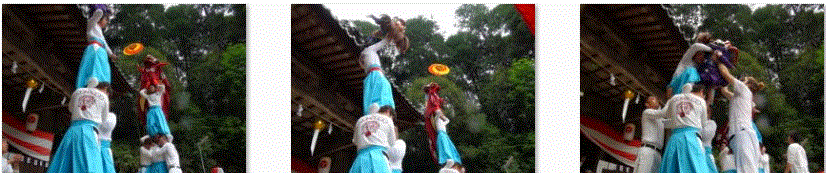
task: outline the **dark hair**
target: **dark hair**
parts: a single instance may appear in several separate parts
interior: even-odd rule
[[[797,143],[801,141],[799,132],[795,131],[792,131],[789,135],[789,136],[795,144],[796,143]]]
[[[395,117],[395,113],[394,109],[390,106],[388,105],[384,105],[386,106],[382,106],[378,111],[378,112],[383,113],[388,113],[391,117]]]
[[[706,90],[706,86],[704,84],[696,83],[694,84],[693,84],[691,92],[702,92]]]
[[[107,92],[111,92],[109,91],[110,83],[108,82],[99,82],[97,86],[95,88],[106,91]]]

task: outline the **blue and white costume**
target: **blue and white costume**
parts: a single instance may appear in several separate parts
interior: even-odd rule
[[[771,172],[770,161],[769,163],[770,158],[768,154],[767,153],[763,153],[761,159],[761,168],[759,168],[762,172],[760,173],[769,173]]]
[[[716,122],[710,119],[707,119],[704,124],[701,135],[702,140],[704,149],[706,154],[708,157],[708,162],[707,162],[710,168],[712,168],[713,172],[718,172],[712,150],[712,145],[713,139],[716,133],[716,129],[717,127]]]
[[[111,147],[111,142],[112,140],[111,135],[116,125],[117,119],[114,113],[109,112],[108,114],[109,116],[105,119],[103,121],[99,128],[100,132],[99,138],[101,146],[101,154],[103,161],[103,167],[105,173],[115,173],[116,171],[114,166],[114,162]]]
[[[397,137],[394,129],[395,127],[392,120],[386,115],[379,113],[375,113],[360,117],[354,126],[353,141],[357,145],[358,154],[349,170],[349,173],[390,173],[389,162],[387,156],[383,153],[387,152],[389,147],[395,145],[395,141]]]
[[[787,164],[791,166],[790,170],[791,170],[792,173],[809,173],[808,166],[807,155],[804,148],[800,145],[797,143],[793,143],[788,146],[786,156]]]
[[[635,162],[635,166],[634,173],[652,173],[657,172],[662,160],[661,151],[662,153],[663,139],[664,123],[662,122],[664,114],[664,109],[647,109],[643,111],[641,123],[642,129],[642,134],[641,138],[643,143],[643,146],[639,148]]]
[[[699,43],[696,43],[691,45],[682,57],[676,69],[673,74],[670,82],[668,87],[672,89],[674,95],[675,94],[682,93],[682,88],[685,84],[699,82],[701,79],[699,74],[696,68],[696,64],[693,60],[694,55],[699,51],[709,52],[713,49],[703,44]]]
[[[452,160],[458,164],[462,164],[461,155],[457,151],[454,144],[452,142],[446,131],[446,127],[450,120],[445,117],[441,113],[437,113],[435,119],[436,123],[437,137],[436,142],[439,159],[439,164],[444,164],[448,160]]]
[[[736,169],[734,161],[734,155],[728,152],[731,150],[727,147],[723,147],[720,152],[719,154],[721,167],[722,173],[736,173]]]
[[[166,142],[160,149],[158,154],[160,154],[164,159],[166,163],[166,169],[167,169],[169,173],[181,173],[182,171],[180,168],[179,159],[179,155],[177,151],[175,145],[170,142]]]
[[[78,88],[73,93],[68,108],[72,115],[72,121],[70,126],[64,135],[49,164],[48,173],[65,173],[69,172],[80,173],[104,173],[103,166],[103,160],[101,154],[101,146],[98,139],[97,126],[101,123],[102,119],[108,119],[109,107],[108,95],[96,88]]]
[[[150,149],[152,163],[150,165],[147,169],[147,173],[168,173],[167,165],[165,159],[163,151],[160,147],[153,146]]]
[[[368,68],[365,69],[368,73],[363,82],[363,115],[368,115],[372,113],[369,110],[370,104],[377,103],[379,107],[387,105],[395,108],[395,104],[392,92],[392,86],[385,76],[381,69],[380,59],[377,52],[387,44],[388,40],[383,38],[381,41],[366,48],[360,53],[364,60],[363,64]]]
[[[165,90],[165,85],[157,85],[156,92],[148,95],[146,89],[143,89],[139,92],[141,96],[145,98],[149,104],[149,109],[146,116],[146,131],[148,135],[153,136],[160,134],[171,135],[166,118],[162,109],[162,97]]]
[[[677,94],[667,101],[664,107],[667,117],[673,124],[676,129],[673,129],[665,149],[663,157],[663,161],[659,169],[659,173],[692,173],[696,172],[703,173],[713,172],[707,163],[708,157],[705,152],[699,134],[700,129],[702,129],[707,113],[705,100],[693,94]]]
[[[398,139],[393,146],[394,147],[389,148],[388,157],[390,164],[390,168],[392,172],[393,173],[402,173],[402,163],[404,156],[406,153],[406,144],[404,140]]]
[[[139,173],[147,173],[149,167],[152,162],[152,157],[151,148],[146,148],[143,146],[139,147],[140,153],[140,163],[141,167],[139,171]],[[143,143],[148,141],[145,140],[148,140],[150,136],[144,136],[140,139],[142,144]]]
[[[733,86],[733,95],[730,100],[729,111],[729,130],[728,132],[729,144],[734,154],[736,168],[738,173],[757,173],[758,171],[760,157],[761,155],[757,136],[753,126],[752,115],[754,104],[752,100],[752,93],[746,85],[742,81],[734,80],[729,84]]]
[[[109,56],[113,54],[105,39],[101,28],[98,23],[104,15],[103,9],[96,9],[87,21],[87,38],[90,44],[86,47],[80,64],[78,68],[78,75],[76,79],[76,88],[85,88],[90,77],[95,77],[100,82],[106,82],[111,83],[111,71],[109,61]]]

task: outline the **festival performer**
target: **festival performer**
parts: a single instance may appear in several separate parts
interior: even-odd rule
[[[405,140],[397,139],[395,143],[392,147],[389,148],[388,157],[390,164],[390,168],[392,171],[392,173],[402,173],[402,163],[404,156],[406,153],[406,143],[403,141]]]
[[[787,142],[790,144],[787,149],[786,158],[787,161],[785,170],[783,171],[786,173],[809,173],[808,166],[807,155],[804,148],[799,144],[801,138],[798,132],[793,132],[788,135]]]
[[[660,109],[659,102],[656,96],[649,96],[645,104],[647,109],[643,111],[641,123],[642,127],[642,146],[637,153],[637,158],[635,161],[636,167],[635,165],[634,173],[651,173],[658,172],[659,167],[662,159],[661,155],[662,153],[664,125],[661,118],[664,116],[664,110]]]
[[[434,162],[438,162],[439,158],[437,157],[436,148],[437,143],[436,134],[436,130],[434,126],[435,122],[433,118],[436,116],[436,111],[441,110],[441,106],[444,101],[438,94],[440,90],[440,86],[435,82],[431,82],[430,84],[424,86],[426,105],[425,113],[423,115],[423,121],[427,123],[425,123],[425,130],[427,134],[428,148],[430,151],[432,158]]]
[[[387,152],[388,148],[395,145],[395,139],[397,139],[397,135],[395,131],[392,118],[395,113],[391,106],[385,105],[380,108],[377,113],[363,116],[356,121],[354,134],[353,141],[357,147],[358,153],[348,173],[390,173],[388,158],[383,154]]]
[[[701,84],[696,84],[692,86],[692,90],[690,94],[678,94],[669,99],[663,109],[666,109],[666,115],[672,122],[675,128],[672,132],[665,149],[662,162],[658,172],[663,173],[672,173],[676,172],[687,173],[692,172],[707,173],[713,171],[706,162],[708,158],[702,146],[701,140],[698,133],[703,126],[703,122],[707,120],[707,106],[704,98],[705,86]]]
[[[717,126],[715,122],[711,119],[706,118],[702,131],[701,136],[705,152],[708,158],[707,163],[712,170],[712,172],[717,172],[716,161],[713,155],[712,148],[712,142],[715,135],[716,130]]]
[[[140,161],[141,167],[139,171],[139,173],[147,173],[150,165],[152,162],[152,158],[151,150],[156,147],[155,146],[148,135],[146,135],[140,138],[142,145],[140,148]]]
[[[436,141],[439,158],[439,164],[445,164],[447,159],[453,160],[457,164],[462,164],[461,156],[460,156],[451,140],[446,131],[446,127],[450,120],[444,115],[441,109],[435,111],[436,115],[435,119],[436,123],[437,139]]]
[[[439,173],[464,173],[464,169],[459,167],[457,164],[455,164],[453,160],[447,160],[444,166],[444,167],[439,170]]]
[[[73,92],[68,108],[72,115],[72,122],[63,137],[59,146],[50,160],[49,166],[47,173],[87,172],[92,173],[104,173],[103,162],[101,154],[101,146],[98,139],[96,127],[104,120],[108,118],[109,114],[108,82],[100,82],[93,88],[78,88]],[[93,76],[88,82],[93,84],[96,80]]]
[[[101,153],[103,164],[103,169],[105,173],[115,173],[114,161],[111,148],[111,143],[112,139],[111,136],[114,129],[116,125],[117,119],[116,115],[110,111],[107,116],[99,127],[99,133],[100,131],[99,137],[101,148]]]
[[[363,81],[364,85],[363,92],[363,115],[369,115],[370,113],[368,109],[371,104],[376,103],[381,107],[386,105],[395,108],[395,104],[392,93],[392,87],[381,69],[381,64],[380,59],[377,53],[381,48],[387,44],[388,40],[387,37],[375,44],[368,47],[361,52],[361,55],[363,59],[362,63],[366,65],[365,69],[368,74]]]
[[[723,63],[718,63],[718,67],[725,80],[732,86],[733,90],[731,91],[724,87],[720,91],[730,100],[729,111],[728,136],[731,147],[735,156],[735,162],[738,173],[754,173],[758,172],[759,159],[760,155],[758,140],[752,124],[752,112],[755,106],[752,100],[752,94],[762,89],[765,85],[752,77],[745,77],[742,81],[738,80],[730,73],[728,68]],[[715,51],[713,58],[717,61],[719,56],[719,51]]]
[[[117,58],[117,56],[112,52],[103,35],[103,29],[107,26],[111,12],[105,4],[97,4],[93,5],[90,5],[89,16],[87,23],[87,31],[86,33],[89,44],[85,49],[80,65],[78,67],[78,75],[76,79],[76,88],[85,88],[90,77],[95,77],[100,82],[104,82],[111,83],[111,71],[109,63],[109,58]]]
[[[164,66],[168,65],[167,63],[159,62],[158,59],[153,56],[148,54],[143,61],[143,66],[137,66],[137,68],[140,73],[140,89],[146,89],[153,85],[164,85],[165,87],[163,90],[161,101],[161,107],[165,116],[169,114],[169,104],[170,100],[169,95],[171,92],[171,88],[163,70]],[[149,105],[138,105],[140,106],[138,110],[140,114],[146,114]],[[142,121],[146,121],[143,118]]]
[[[158,138],[158,143],[161,147],[160,148],[156,154],[160,154],[164,159],[166,164],[166,169],[167,169],[169,173],[180,173],[182,172],[181,168],[180,170],[179,155],[174,144],[170,143],[168,138],[164,135],[160,135]]]
[[[724,143],[723,142],[719,155],[722,173],[736,173],[736,169],[734,161],[734,156],[732,152],[728,146]]]
[[[697,43],[692,44],[684,54],[681,59],[676,69],[673,74],[670,82],[667,89],[667,93],[669,97],[674,94],[682,93],[681,87],[688,83],[693,83],[701,81],[699,74],[697,70],[697,64],[703,62],[704,58],[704,53],[702,52],[707,52],[711,51],[711,48],[702,43],[711,35],[706,35],[701,33],[697,37]]]
[[[160,134],[165,135],[169,135],[171,134],[163,111],[161,109],[161,102],[162,96],[165,91],[165,85],[151,85],[146,89],[141,89],[139,93],[142,97],[146,98],[150,106],[147,112],[146,117],[146,130],[148,135],[154,137]]]
[[[147,172],[152,173],[168,173],[168,170],[165,156],[162,147],[160,138],[165,135],[158,135],[154,137],[149,138],[155,146],[153,146],[150,150],[151,158],[152,162],[149,167]]]
[[[6,154],[10,154],[8,152],[8,144],[6,140],[2,140],[2,151],[3,157],[1,157],[0,158],[2,158],[2,163],[0,163],[0,167],[2,167],[2,173],[13,173],[18,170],[19,170],[20,162],[22,161],[22,157],[21,155],[13,154],[8,157],[12,157],[8,160],[5,158]]]

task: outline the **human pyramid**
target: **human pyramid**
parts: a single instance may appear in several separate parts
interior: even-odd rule
[[[738,80],[730,73],[730,69],[736,66],[739,50],[727,41],[711,41],[710,33],[699,33],[696,38],[696,43],[692,44],[682,57],[667,89],[669,98],[664,106],[660,109],[658,98],[654,96],[647,97],[646,108],[642,114],[642,147],[638,150],[634,173],[711,173],[721,172],[730,173],[769,173],[769,157],[762,145],[762,137],[752,119],[754,114],[759,113],[753,100],[753,93],[760,91],[765,85],[752,77],[746,76]],[[719,145],[721,171],[718,171],[712,151],[712,142],[716,135],[717,124],[712,120],[710,107],[713,102],[715,91],[719,91],[729,102],[727,133],[719,136],[724,136]],[[792,172],[808,172],[805,153],[798,143],[800,139],[796,133],[792,133],[788,139],[789,145],[789,163],[786,169]],[[664,128],[673,129],[668,141],[663,150]]]
[[[358,153],[349,171],[351,173],[402,173],[402,168],[401,164],[406,151],[406,143],[397,136],[397,128],[393,122],[395,116],[395,105],[392,93],[392,87],[381,69],[378,51],[382,49],[390,42],[394,44],[396,49],[403,54],[409,47],[409,41],[404,34],[405,28],[405,21],[398,18],[392,18],[385,14],[378,17],[370,16],[381,28],[369,36],[367,46],[361,53],[361,65],[369,75],[364,79],[363,100],[363,116],[358,119],[355,126],[353,141],[357,147]],[[446,126],[449,120],[442,112],[440,106],[428,104],[433,113],[438,132],[437,145],[439,156],[439,163],[446,165],[438,172],[451,173],[465,172],[461,164],[461,158],[446,133]],[[438,91],[438,86],[433,83],[425,87],[435,95]],[[434,101],[441,104],[442,100],[436,96],[428,96],[428,102]]]
[[[116,124],[116,115],[110,111],[109,96],[109,88],[111,81],[111,71],[108,60],[117,58],[108,45],[103,35],[103,29],[107,26],[111,12],[107,5],[101,4],[89,5],[89,17],[87,23],[87,37],[89,44],[85,49],[79,69],[76,84],[76,89],[72,94],[68,108],[72,115],[71,124],[64,135],[49,164],[48,173],[115,173],[114,161],[111,148],[111,136]],[[150,105],[147,114],[146,130],[148,135],[140,139],[143,144],[141,148],[141,172],[157,173],[176,172],[181,172],[178,155],[175,146],[171,143],[172,137],[165,119],[165,115],[161,109],[161,99],[165,93],[165,86],[160,82],[166,78],[153,78],[158,80],[148,81],[142,80],[141,96],[147,99]],[[162,76],[162,72],[158,66],[147,66],[139,70],[145,74],[151,73]],[[151,55],[146,58],[152,64],[159,64]],[[142,85],[146,82],[150,85]]]

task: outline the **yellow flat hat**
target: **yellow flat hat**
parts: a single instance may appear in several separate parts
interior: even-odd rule
[[[123,53],[126,55],[134,55],[140,53],[144,48],[144,46],[140,43],[133,43],[127,46],[127,47],[123,49]]]
[[[435,63],[437,64],[433,64],[428,67],[428,71],[432,74],[438,76],[440,76],[448,74],[450,71],[449,67],[443,64],[441,64]]]

